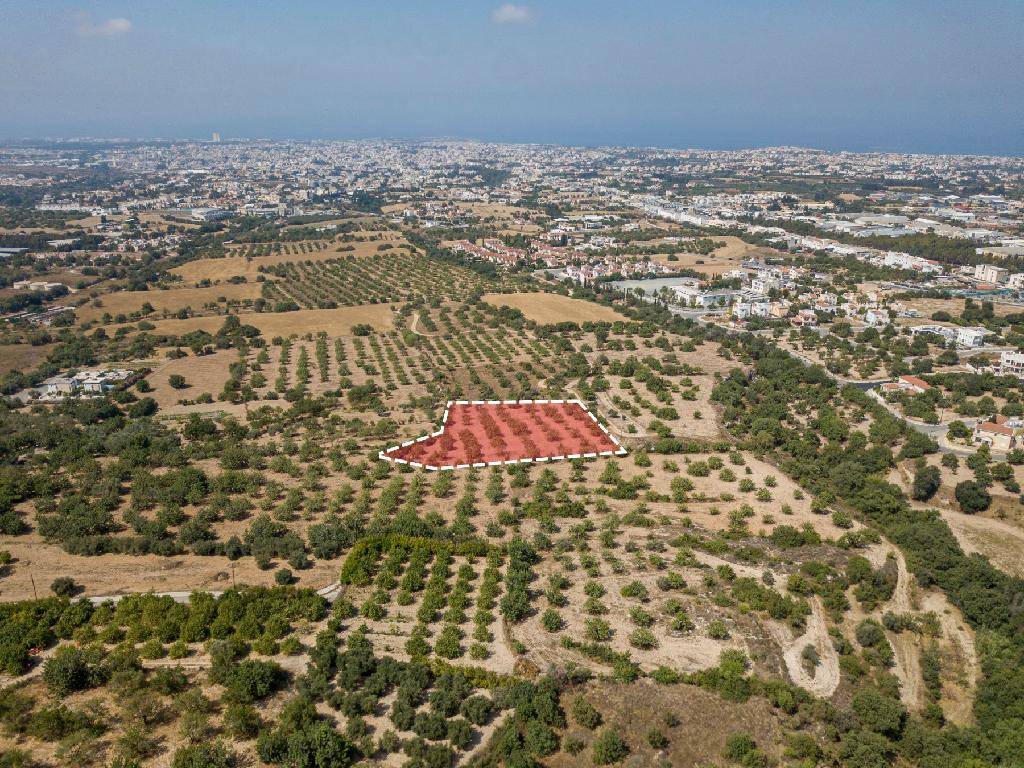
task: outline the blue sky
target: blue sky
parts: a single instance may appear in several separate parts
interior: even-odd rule
[[[454,136],[502,141],[724,148],[788,144],[829,148],[1024,154],[1024,0],[704,0],[519,0],[510,4],[480,0],[177,0],[166,2],[0,1],[0,137],[208,137],[213,130],[227,137],[333,138]]]

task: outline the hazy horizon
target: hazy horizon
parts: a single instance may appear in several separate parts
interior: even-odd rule
[[[53,137],[207,139],[212,135],[292,140],[457,137],[485,142],[723,150],[791,146],[832,150],[1024,156],[1024,77],[1024,4],[1007,0],[982,0],[968,5],[944,0],[909,0],[895,5],[873,0],[837,5],[795,0],[769,4],[738,0],[723,8],[660,0],[633,7],[604,1],[424,3],[396,0],[385,8],[307,0],[284,5],[183,1],[170,5],[55,0],[44,5],[0,0],[4,29],[0,31],[0,99],[13,107],[0,115],[0,135],[5,141]]]

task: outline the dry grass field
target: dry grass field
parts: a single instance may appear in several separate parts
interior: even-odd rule
[[[549,324],[570,321],[580,322],[593,321],[616,321],[627,319],[615,310],[592,303],[556,294],[544,293],[520,293],[516,294],[486,294],[481,298],[488,303],[520,309],[527,318],[542,324]]]
[[[961,314],[964,308],[964,299],[957,299],[914,298],[900,302],[906,307],[917,310],[922,316],[918,318],[900,318],[897,322],[902,325],[916,325],[930,320],[932,314],[939,311],[949,312],[953,317]],[[998,316],[1024,312],[1024,307],[1009,304],[993,303],[993,311]]]
[[[26,372],[33,369],[45,360],[56,344],[49,344],[34,346],[27,344],[13,344],[11,345],[0,345],[0,375],[13,371]]]
[[[606,727],[618,733],[630,746],[630,755],[619,766],[672,766],[676,768],[721,765],[727,739],[734,734],[743,733],[750,735],[761,749],[777,759],[782,755],[777,746],[785,729],[778,710],[773,710],[764,698],[754,698],[741,705],[727,703],[718,695],[693,686],[661,686],[647,679],[630,685],[602,682],[563,695],[562,705],[570,713],[575,699],[582,696],[601,713]],[[544,761],[552,768],[588,768],[593,765],[591,744],[600,729],[593,731],[578,726],[570,716],[570,726],[566,734],[583,739],[586,748],[574,756],[562,750]],[[668,739],[668,746],[660,750],[652,749],[647,742],[647,732],[654,728],[660,730]],[[670,714],[677,716],[678,724],[670,727],[663,720]]]
[[[106,293],[99,297],[100,306],[96,306],[95,300],[77,309],[76,314],[79,321],[83,322],[100,318],[106,313],[113,315],[138,311],[147,301],[159,313],[164,311],[173,312],[185,308],[191,307],[193,311],[200,311],[206,304],[213,303],[236,302],[255,299],[260,296],[261,286],[255,283],[221,285],[203,288],[187,288],[146,291],[125,291]]]
[[[735,236],[714,236],[714,240],[724,242],[724,246],[707,255],[682,252],[675,254],[677,261],[668,261],[668,254],[659,254],[651,258],[656,261],[680,268],[692,269],[709,276],[715,276],[739,268],[744,260],[786,256],[783,252],[774,249],[749,244]],[[680,247],[685,249],[685,243],[681,243]]]
[[[962,481],[975,479],[973,473],[962,463],[955,471],[939,464],[939,454],[927,457],[928,464],[940,467],[942,485],[934,497],[925,503],[914,503],[918,506],[937,509],[965,552],[982,554],[997,567],[1012,575],[1024,578],[1024,561],[1020,558],[1024,548],[1024,518],[1018,498],[1004,491],[999,484],[994,484],[990,491],[992,495],[992,506],[983,513],[970,515],[961,512],[953,494],[956,485]],[[909,494],[912,485],[914,469],[912,462],[905,462],[890,472],[889,478]],[[1023,478],[1024,468],[1015,466],[1015,476],[1018,482]]]
[[[730,260],[739,259],[758,258],[768,255],[780,256],[786,254],[775,249],[750,244],[735,236],[715,236],[713,239],[725,242],[725,246],[715,250],[712,255],[717,258]]]
[[[263,334],[268,336],[298,334],[323,331],[332,336],[351,334],[351,327],[358,324],[368,324],[376,330],[390,330],[393,326],[393,313],[390,305],[380,304],[317,310],[303,310],[281,313],[243,313],[239,315],[240,322],[258,327]],[[224,315],[161,320],[153,321],[156,326],[156,333],[180,335],[196,330],[217,331],[224,323]]]
[[[73,573],[77,581],[87,586],[88,595],[99,596],[133,592],[153,592],[203,590],[220,591],[230,588],[232,571],[237,584],[269,584],[272,575],[259,569],[251,558],[241,559],[234,563],[220,557],[206,557],[189,554],[174,556],[105,554],[101,556],[85,556],[68,554],[58,546],[44,541],[35,533],[6,540],[3,548],[10,552],[20,566],[0,584],[0,600],[7,602],[33,598],[33,578],[40,597],[54,578]],[[338,563],[318,561],[309,569],[296,574],[302,586],[318,589],[333,583],[337,576]],[[240,536],[246,524],[232,524]]]
[[[506,218],[514,218],[528,216],[532,213],[526,208],[498,203],[479,203],[473,202],[461,203],[455,203],[459,209],[471,212],[475,215],[482,217],[494,217],[499,219]]]
[[[163,415],[174,415],[179,412],[190,412],[197,409],[190,406],[182,407],[177,405],[180,399],[194,400],[200,393],[208,393],[215,397],[222,389],[229,376],[229,364],[238,359],[238,353],[234,350],[219,350],[212,354],[199,356],[190,355],[180,358],[163,360],[153,367],[153,371],[147,378],[154,391],[148,394],[155,399]],[[169,377],[176,374],[184,376],[188,386],[184,389],[174,389],[169,384]],[[198,410],[215,410],[224,408],[225,403],[207,404]]]

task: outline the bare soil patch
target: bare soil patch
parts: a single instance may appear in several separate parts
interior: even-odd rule
[[[33,369],[46,360],[49,354],[57,345],[53,344],[47,344],[35,346],[28,344],[13,344],[9,345],[0,345],[0,376],[10,371],[26,372]]]
[[[106,313],[113,315],[133,313],[140,310],[144,304],[149,303],[158,313],[166,311],[172,313],[182,309],[189,308],[196,312],[202,311],[206,305],[251,300],[260,296],[261,286],[255,283],[221,285],[201,288],[180,288],[165,290],[139,291],[121,291],[102,294],[99,298],[76,309],[76,315],[80,323],[101,318]],[[101,306],[95,306],[98,300]]]
[[[23,536],[9,537],[4,543],[4,549],[10,551],[15,560],[8,575],[0,583],[0,600],[7,602],[48,596],[51,582],[61,576],[72,576],[84,589],[84,595],[110,595],[133,592],[202,591],[220,591],[232,587],[232,575],[236,584],[273,586],[273,568],[263,571],[256,567],[254,558],[242,558],[233,562],[224,557],[210,557],[187,554],[175,556],[106,554],[94,556],[69,555],[58,546],[46,543],[34,532]],[[310,569],[294,571],[300,585],[320,589],[337,580],[338,561],[315,561]]]
[[[582,695],[602,713],[605,727],[618,733],[629,746],[630,754],[622,764],[632,766],[666,765],[681,768],[722,764],[726,740],[736,733],[750,734],[760,749],[776,760],[781,757],[779,746],[784,730],[777,711],[773,710],[764,698],[756,697],[743,704],[729,703],[714,693],[692,686],[660,686],[647,679],[630,684],[594,683],[582,690],[568,691],[563,696],[562,706],[569,712],[574,699]],[[570,715],[569,734],[582,738],[587,746],[576,757],[562,751],[546,759],[546,764],[555,768],[592,767],[591,745],[596,734],[575,724]],[[670,741],[665,749],[656,751],[648,745],[646,735],[651,728],[658,728]],[[672,728],[665,725],[662,718],[669,713],[676,715],[680,724]]]
[[[604,321],[613,322],[627,319],[613,309],[587,301],[549,293],[517,293],[515,294],[486,294],[481,298],[489,303],[518,309],[529,319],[542,324],[549,324],[570,321],[578,322],[595,321]]]
[[[240,322],[258,327],[264,335],[283,335],[325,332],[331,336],[350,335],[353,326],[366,323],[377,330],[390,330],[393,326],[393,313],[390,305],[376,304],[328,309],[306,310],[278,313],[242,313],[238,315]],[[154,321],[155,333],[179,335],[196,330],[216,331],[224,324],[224,315],[162,320]]]

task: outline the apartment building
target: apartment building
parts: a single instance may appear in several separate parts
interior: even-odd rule
[[[998,371],[1000,375],[1009,376],[1013,376],[1020,379],[1024,379],[1024,352],[1015,351],[1017,352],[1006,351],[1001,353],[998,364]]]
[[[991,283],[998,285],[1006,283],[1009,277],[1009,270],[1005,268],[989,264],[978,264],[975,268],[974,277],[978,280]]]

